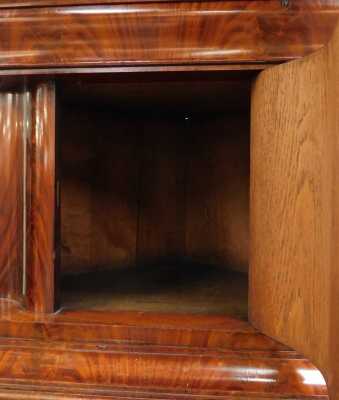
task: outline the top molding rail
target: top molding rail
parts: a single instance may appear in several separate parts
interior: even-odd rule
[[[282,7],[280,1],[275,0],[259,1],[251,0],[246,1],[170,2],[119,4],[83,5],[73,6],[58,6],[62,4],[87,3],[86,0],[31,0],[11,1],[11,7],[45,5],[50,7],[24,8],[1,8],[9,5],[8,1],[0,3],[0,69],[91,67],[107,67],[171,65],[203,65],[275,63],[305,56],[328,42],[339,15],[339,4],[333,1],[312,1],[302,0],[293,2],[288,9]]]

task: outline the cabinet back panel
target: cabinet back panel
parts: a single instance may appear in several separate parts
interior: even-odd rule
[[[62,273],[74,273],[97,269],[108,269],[160,263],[170,260],[186,259],[241,270],[247,270],[248,252],[249,127],[247,117],[243,115],[211,114],[191,114],[127,113],[113,114],[111,110],[97,111],[81,108],[64,108],[61,135],[61,236],[62,240],[61,263]]]

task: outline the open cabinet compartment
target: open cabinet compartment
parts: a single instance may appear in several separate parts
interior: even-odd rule
[[[159,74],[150,78],[129,78],[122,81],[109,78],[60,82],[57,87],[58,110],[58,170],[60,190],[60,263],[59,270],[60,306],[67,309],[122,310],[214,314],[223,314],[242,319],[247,319],[248,265],[249,175],[249,116],[251,72],[229,72],[221,74]]]
[[[292,349],[255,329],[247,319],[248,269],[251,264],[250,307],[252,311],[254,290],[261,290],[261,280],[253,284],[253,211],[251,214],[251,239],[249,235],[249,178],[251,174],[251,212],[257,203],[253,203],[253,176],[266,179],[271,171],[258,173],[258,164],[253,163],[253,135],[250,161],[250,92],[253,72],[225,72],[221,74],[129,74],[124,78],[113,75],[85,75],[57,78],[53,81],[32,81],[29,94],[23,90],[18,99],[9,92],[2,105],[6,115],[10,115],[9,99],[19,110],[31,110],[31,140],[27,146],[27,202],[20,202],[19,209],[28,211],[26,289],[22,302],[13,303],[11,298],[1,301],[5,312],[0,328],[0,332],[18,365],[32,357],[34,367],[11,370],[7,376],[29,389],[34,379],[41,390],[57,383],[72,395],[80,389],[92,397],[102,392],[103,382],[110,395],[133,393],[136,397],[163,398],[162,393],[170,394],[168,398],[205,396],[225,398],[231,396],[266,398],[327,398],[326,386],[320,372],[305,358]],[[19,138],[27,125],[24,113],[20,112],[17,118],[3,120]],[[21,141],[8,142],[5,134],[1,140],[13,153],[13,160],[20,159]],[[14,197],[21,181],[7,180]],[[266,268],[259,277],[264,281],[271,270]],[[10,236],[20,251],[16,237]],[[251,263],[247,249],[251,243]]]

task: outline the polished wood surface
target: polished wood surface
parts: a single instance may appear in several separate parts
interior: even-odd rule
[[[1,302],[2,317],[0,324],[0,353],[1,357],[0,370],[0,392],[46,393],[53,399],[63,395],[67,398],[99,398],[103,395],[110,399],[121,397],[171,399],[180,397],[191,398],[231,398],[235,396],[242,398],[288,398],[327,399],[327,393],[323,378],[309,362],[295,352],[256,331],[248,323],[221,316],[204,317],[196,315],[165,314],[160,317],[158,313],[95,313],[96,323],[88,312],[67,312],[53,315],[36,317],[9,304]],[[32,339],[25,338],[29,329]],[[14,338],[3,338],[9,335]]]
[[[55,274],[54,258],[55,254],[54,232],[55,216],[55,91],[53,83],[42,83],[37,85],[31,90],[34,98],[34,109],[32,121],[32,131],[30,153],[31,168],[30,172],[31,176],[30,221],[31,227],[29,248],[30,252],[29,268],[27,270],[27,292],[26,301],[28,307],[38,313],[54,311],[55,292],[54,288]]]
[[[6,0],[1,0],[0,4],[0,8],[5,8],[9,9],[12,8],[29,7],[62,6],[66,5],[70,6],[75,5],[101,5],[119,3],[117,4],[140,3],[153,3],[155,0],[14,0],[10,1]],[[311,2],[308,2],[304,0],[300,0],[296,1],[292,1],[287,5],[282,4],[278,9],[307,11],[311,10],[315,11],[322,7],[332,9],[336,5],[334,0],[315,0]],[[246,5],[257,2],[258,4],[258,0],[230,0],[233,4],[237,5],[238,9],[242,9]],[[165,2],[168,3],[176,2],[178,0],[157,0],[157,3]],[[275,3],[273,0],[263,0],[267,2]],[[202,0],[203,3],[209,0]],[[189,2],[195,0],[187,0]]]
[[[161,392],[166,392],[172,399],[185,394],[189,398],[204,396],[226,396],[238,391],[243,395],[248,393],[264,399],[265,395],[285,394],[291,399],[302,394],[312,398],[326,398],[326,386],[320,374],[313,382],[309,379],[310,384],[303,384],[309,374],[314,375],[318,373],[305,359],[298,359],[293,352],[284,351],[280,353],[263,352],[259,355],[248,351],[244,354],[231,351],[224,353],[182,349],[162,349],[143,346],[128,346],[107,344],[103,345],[95,344],[80,345],[75,343],[54,343],[14,340],[9,339],[0,343],[0,354],[6,359],[5,363],[0,364],[1,386],[15,384],[15,380],[21,381],[20,387],[29,386],[38,381],[45,385],[53,381],[53,390],[62,390],[66,393],[83,392],[94,395],[104,392],[108,398],[114,398],[114,390],[126,394],[134,392],[134,396],[147,397],[152,394],[161,398]],[[19,367],[23,362],[26,366],[25,370]],[[78,381],[87,383],[78,386]]]
[[[128,65],[191,64],[278,62],[303,56],[317,49],[327,42],[333,30],[338,14],[338,5],[332,1],[304,1],[292,2],[291,8],[287,9],[281,6],[281,2],[275,0],[257,1],[172,2],[129,4],[68,7],[60,7],[4,9],[0,13],[0,68],[19,67],[25,68],[44,67]]]
[[[252,165],[251,215],[250,316],[254,325],[267,334],[299,350],[313,361],[325,373],[332,399],[339,399],[339,362],[338,349],[339,305],[338,288],[339,282],[338,261],[338,187],[338,139],[339,123],[338,114],[339,82],[339,30],[330,45],[318,53],[302,60],[270,69],[260,75],[254,85],[252,101]]]
[[[24,181],[25,177],[24,168],[25,159],[24,152],[27,133],[27,127],[29,130],[31,99],[28,92],[2,92],[0,95],[0,147],[1,151],[0,160],[0,204],[1,206],[0,217],[0,291],[1,297],[7,297],[19,300],[23,293],[23,271],[25,267],[24,243],[24,238],[26,226],[24,222]]]
[[[255,84],[253,95],[252,174],[251,216],[247,205],[249,169],[248,88],[254,70],[309,54],[323,46],[331,35],[339,13],[336,1],[290,1],[287,8],[279,1],[189,1],[129,2],[73,0],[23,0],[0,2],[0,152],[7,157],[0,157],[0,231],[4,239],[0,243],[0,293],[15,300],[0,299],[0,398],[11,399],[176,399],[180,398],[229,399],[327,399],[327,389],[320,372],[303,356],[261,333],[246,322],[247,303],[246,276],[235,273],[243,283],[225,277],[229,268],[245,270],[251,257],[251,318],[256,326],[310,357],[325,374],[334,400],[338,397],[337,312],[338,272],[334,270],[337,190],[335,162],[337,145],[331,118],[335,85],[320,86],[326,79],[334,81],[332,69],[318,70],[318,57],[263,74]],[[210,95],[205,97],[197,80],[189,89],[188,71],[197,75],[208,72],[229,78],[227,96],[221,96],[222,85],[210,76]],[[56,198],[58,137],[61,141],[61,175],[63,187],[61,222]],[[194,272],[177,287],[184,273],[162,261],[188,261]],[[168,284],[169,275],[180,292],[167,293],[146,274]],[[58,245],[62,244],[63,284],[57,281]],[[121,286],[126,283],[128,307],[139,311],[113,311],[122,308]],[[169,83],[152,84],[157,74],[173,74]],[[251,252],[247,255],[249,216],[251,221]],[[27,165],[19,143],[28,145]],[[238,71],[246,69],[247,77],[239,83]],[[223,275],[211,276],[215,267],[223,267]],[[338,55],[330,50],[330,63],[323,62],[327,68]],[[27,104],[20,82],[27,83]],[[61,308],[55,305],[58,292],[61,296]],[[26,125],[31,140],[24,141]],[[25,273],[22,267],[25,251],[27,258]],[[160,107],[169,108],[165,118]],[[326,107],[317,107],[322,98]]]

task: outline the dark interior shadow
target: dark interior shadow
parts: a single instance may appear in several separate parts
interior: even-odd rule
[[[172,257],[165,257],[155,261],[146,263],[138,264],[137,266],[123,267],[111,269],[99,269],[71,275],[64,275],[61,281],[61,286],[62,290],[70,291],[75,290],[85,291],[88,293],[99,291],[119,293],[145,293],[147,294],[161,292],[164,290],[174,290],[183,289],[221,279],[231,281],[235,276],[247,279],[246,274],[229,270],[225,267],[195,262],[188,260]]]

